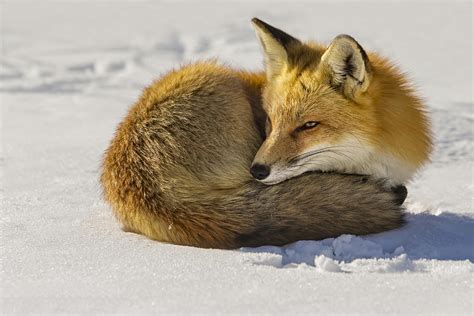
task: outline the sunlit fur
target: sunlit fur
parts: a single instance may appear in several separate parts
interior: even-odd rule
[[[200,62],[168,73],[145,89],[118,127],[104,157],[101,180],[105,198],[125,230],[142,234],[154,240],[198,247],[233,248],[245,246],[280,245],[302,239],[319,239],[346,234],[371,234],[399,227],[403,222],[403,215],[395,193],[381,186],[379,182],[359,176],[313,173],[294,178],[273,186],[264,185],[253,179],[248,170],[262,141],[265,115],[261,107],[261,90],[265,83],[265,74],[243,72],[219,65],[214,62]]]
[[[287,48],[288,58],[284,66],[279,65],[279,72],[273,71],[263,92],[263,107],[268,115],[267,137],[255,157],[254,162],[272,167],[270,175],[262,181],[266,184],[275,184],[310,170],[335,171],[347,173],[364,174],[387,180],[389,185],[395,185],[407,182],[428,159],[432,149],[430,127],[422,100],[418,97],[404,75],[391,62],[375,53],[368,53],[370,64],[370,83],[367,90],[349,97],[331,85],[329,75],[320,61],[326,49],[321,45],[313,43],[304,44],[296,42]],[[321,123],[313,129],[296,132],[298,128],[308,121],[316,121]]]

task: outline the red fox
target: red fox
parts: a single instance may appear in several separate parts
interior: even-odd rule
[[[253,73],[232,69],[210,61],[192,64],[170,72],[148,87],[120,124],[105,154],[102,166],[101,182],[105,198],[125,230],[142,234],[154,240],[189,246],[220,248],[235,248],[244,246],[281,245],[303,239],[319,239],[346,234],[370,234],[400,227],[403,222],[403,212],[400,206],[400,194],[383,186],[379,181],[366,176],[315,172],[305,174],[272,186],[263,184],[253,178],[249,170],[256,153],[263,142],[266,116],[262,106],[262,92],[267,84],[276,84],[271,79],[275,74]],[[265,88],[265,104],[272,100],[278,100],[278,91],[274,91],[275,99],[269,94],[270,88]],[[270,110],[269,115],[275,125],[273,114]],[[268,139],[265,146],[271,147]],[[316,49],[312,56],[319,54]]]
[[[316,170],[368,175],[385,180],[388,186],[398,186],[410,180],[416,171],[428,160],[432,147],[430,127],[422,101],[416,95],[403,74],[388,61],[373,53],[368,53],[349,35],[338,35],[327,48],[313,43],[304,44],[290,35],[256,18],[252,21],[264,51],[267,79],[263,94],[263,108],[267,114],[266,131],[267,137],[255,156],[251,170],[254,177],[265,184],[272,185],[306,172]]]

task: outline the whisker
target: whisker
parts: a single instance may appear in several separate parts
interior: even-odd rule
[[[355,162],[355,160],[351,157],[340,150],[330,150],[327,149],[323,150],[319,150],[304,158],[300,159],[301,160],[314,156],[324,153],[333,154],[344,157],[352,161],[353,162]],[[315,161],[313,160],[309,161],[302,161],[301,163],[297,163],[290,167],[292,168],[296,168],[305,166],[309,165],[314,164]]]
[[[328,150],[340,148],[352,148],[363,149],[363,147],[350,145],[332,145],[334,146],[330,146],[323,148],[315,150],[305,153],[298,155],[292,158],[287,162],[290,163],[290,164],[295,162],[298,160],[304,159],[313,155],[317,154],[326,150]]]
[[[288,163],[291,164],[297,161],[298,160],[300,160],[310,156],[316,154],[322,150],[320,149],[318,150],[316,150],[301,154],[294,157],[290,159],[289,159]]]
[[[355,162],[355,160],[351,157],[345,154],[341,151],[329,151],[332,153],[336,154],[340,156],[342,156],[352,161],[353,162]]]
[[[293,165],[292,167],[299,167],[304,166],[309,164],[313,164],[314,162],[321,161],[321,159],[316,160],[318,161],[313,160],[309,160],[305,159],[307,160],[300,160],[300,162]],[[322,151],[317,154],[325,153],[324,152],[326,151]],[[315,157],[318,158],[326,158],[324,157]],[[316,154],[311,155],[314,156],[316,156]]]

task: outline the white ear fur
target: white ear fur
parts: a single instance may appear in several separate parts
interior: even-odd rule
[[[299,43],[299,41],[288,34],[256,18],[251,20],[254,27],[258,38],[261,44],[265,58],[265,65],[267,78],[270,79],[282,73],[288,64],[288,47],[295,43]]]
[[[348,98],[354,99],[367,90],[370,84],[371,74],[370,64],[367,55],[361,46],[351,37],[347,35],[339,35],[334,39],[321,58],[320,69],[333,87],[339,90]]]

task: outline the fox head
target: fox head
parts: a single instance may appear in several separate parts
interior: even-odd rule
[[[311,170],[332,170],[351,171],[351,165],[363,162],[368,154],[367,148],[371,146],[371,138],[366,136],[374,133],[376,112],[372,110],[370,92],[372,69],[366,51],[349,35],[338,35],[327,48],[314,44],[302,42],[290,35],[254,17],[252,21],[264,53],[267,83],[263,92],[263,107],[267,114],[266,131],[266,139],[256,154],[250,171],[254,177],[266,184],[275,184]]]

